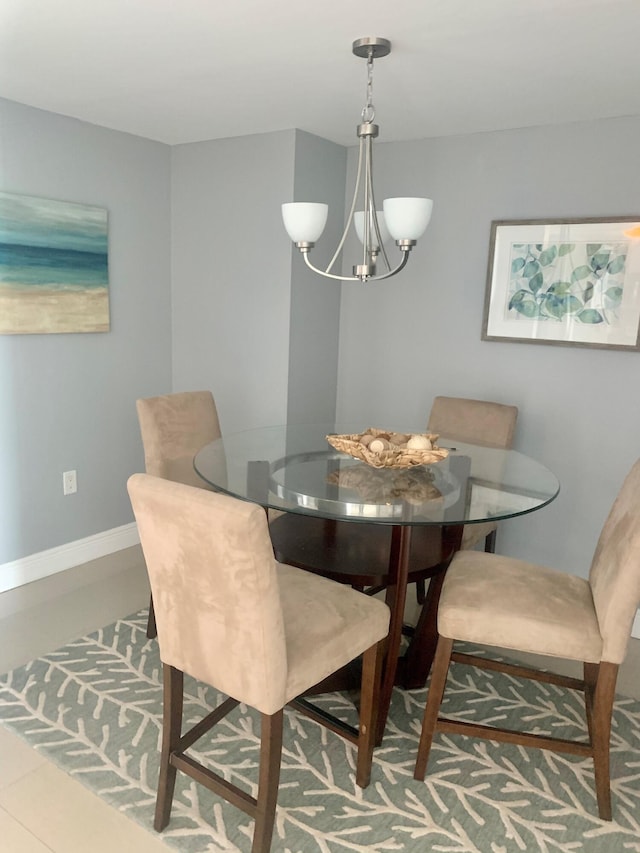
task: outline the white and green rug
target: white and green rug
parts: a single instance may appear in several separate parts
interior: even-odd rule
[[[354,785],[354,749],[337,735],[291,711],[287,713],[277,817],[272,850],[284,853],[326,853],[408,851],[502,853],[539,851],[640,852],[640,702],[620,697],[616,704],[612,739],[613,823],[597,819],[591,761],[468,739],[437,736],[425,783],[414,781],[413,770],[426,690],[396,691],[384,743],[375,753],[371,785],[363,792]],[[120,811],[152,830],[161,725],[161,671],[156,642],[145,639],[146,612],[140,612],[0,677],[0,722]],[[506,676],[453,665],[445,712],[450,715],[465,707],[465,717],[489,722],[498,720],[564,736],[579,736],[585,729],[579,696],[546,685],[523,685]],[[250,850],[253,825],[249,818],[180,775],[170,825],[162,836],[168,846],[185,853]],[[257,716],[242,705],[191,751],[230,780],[255,792],[258,745]],[[196,719],[219,700],[214,691],[187,679],[185,722]],[[354,709],[347,698],[335,693],[322,701],[355,719]]]

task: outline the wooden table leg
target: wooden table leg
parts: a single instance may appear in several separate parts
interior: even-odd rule
[[[453,556],[460,546],[463,529],[462,525],[445,525],[442,529],[442,552],[451,556],[442,564],[442,569],[430,579],[425,601],[408,648],[402,659],[400,684],[406,689],[414,689],[424,687],[430,671],[437,643],[437,616],[440,594],[448,566]]]
[[[411,541],[411,525],[393,527],[389,564],[389,574],[391,581],[387,588],[385,600],[391,611],[390,628],[388,636],[384,669],[379,699],[377,745],[381,743],[388,715],[395,680],[401,641],[408,577],[408,570]]]
[[[441,590],[446,572],[446,563],[442,571],[430,579],[425,601],[421,610],[417,624],[406,652],[402,659],[400,684],[405,689],[415,689],[424,687],[430,671],[437,643],[437,612]]]

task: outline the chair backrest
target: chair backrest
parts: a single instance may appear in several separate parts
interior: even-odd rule
[[[628,474],[605,522],[594,554],[589,577],[601,634],[603,638],[603,660],[618,664],[624,660],[633,622],[640,602],[640,460],[638,460]]]
[[[287,672],[285,636],[274,554],[264,510],[258,505],[186,485],[142,474],[133,474],[127,485],[137,523],[150,582],[155,611],[161,660],[215,687],[224,693],[265,713],[273,713],[283,707]]]
[[[193,485],[206,486],[193,469],[193,456],[205,445],[221,436],[218,416],[213,396],[209,390],[177,393],[137,400],[136,404],[145,457],[145,469],[148,474]]]
[[[438,396],[434,398],[427,426],[428,431],[449,438],[468,443],[507,449],[512,447],[518,413],[517,407],[493,402],[462,398]]]

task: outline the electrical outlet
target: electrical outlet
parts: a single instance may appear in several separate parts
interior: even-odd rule
[[[77,493],[77,481],[76,470],[69,471],[63,472],[63,495],[69,495]]]

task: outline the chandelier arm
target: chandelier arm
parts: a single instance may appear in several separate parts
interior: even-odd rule
[[[377,206],[375,200],[373,181],[373,159],[372,150],[370,147],[369,159],[367,165],[367,169],[366,178],[368,186],[368,192],[372,214],[372,218],[375,232],[377,239],[377,244],[384,260],[385,265],[388,271],[392,269],[381,237],[377,214]]]
[[[330,273],[330,272],[321,270],[313,265],[310,261],[308,256],[308,252],[302,252],[306,265],[314,272],[331,279],[342,281],[355,281],[360,280],[355,276],[342,276]]]
[[[341,239],[332,259],[326,268],[325,272],[329,273],[335,262],[343,247],[353,220],[354,213],[357,202],[358,195],[361,179],[364,141],[361,137],[360,142],[358,163],[355,187],[350,210]],[[341,280],[352,280],[350,278]]]
[[[409,251],[403,251],[403,257],[399,265],[395,268],[384,274],[370,277],[367,281],[377,281],[389,278],[400,272],[406,265],[408,261],[409,255]]]

